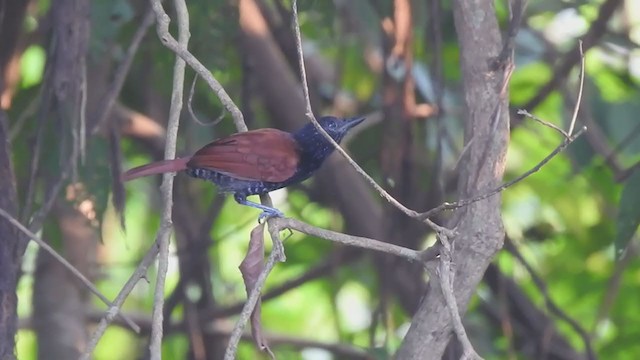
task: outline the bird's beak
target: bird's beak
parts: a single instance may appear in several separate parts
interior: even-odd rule
[[[364,121],[367,118],[363,117],[353,117],[355,118],[347,119],[345,120],[341,130],[343,131],[347,131],[352,128]]]

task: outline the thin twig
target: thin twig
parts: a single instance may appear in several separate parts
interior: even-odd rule
[[[588,129],[584,126],[577,132],[573,134],[574,127],[577,120],[577,116],[580,106],[584,83],[584,55],[581,51],[582,58],[581,67],[581,76],[580,87],[572,118],[570,122],[570,129],[567,133],[562,129],[552,124],[534,116],[525,110],[519,110],[518,113],[529,116],[539,122],[554,129],[560,133],[565,137],[564,141],[547,156],[531,169],[513,180],[504,183],[495,189],[474,198],[462,200],[452,203],[444,203],[437,207],[421,214],[417,217],[421,219],[426,219],[439,212],[445,210],[450,210],[459,208],[482,200],[497,194],[503,191],[507,188],[521,181],[532,174],[538,171],[555,156],[562,151],[585,132]]]
[[[377,251],[397,256],[413,262],[423,262],[424,258],[423,253],[419,251],[369,238],[349,235],[320,228],[311,225],[292,218],[278,218],[272,220],[277,231],[281,231],[285,229],[297,230],[303,233],[346,245]]]
[[[76,277],[94,294],[104,303],[111,308],[115,308],[114,304],[101,293],[85,276],[63,257],[59,254],[45,241],[29,230],[10,214],[0,207],[0,215],[29,238],[34,241],[43,249],[59,262]],[[129,326],[137,333],[141,330],[132,320],[120,313],[120,315],[127,324]]]
[[[168,268],[169,256],[169,243],[172,230],[173,182],[175,173],[164,173],[161,188],[163,203],[162,219],[160,228],[157,237],[159,248],[157,276],[152,317],[152,326],[149,349],[151,360],[158,360],[162,359],[163,313],[165,280]],[[167,129],[167,135],[164,155],[165,159],[175,159],[178,130],[183,101],[184,80],[186,65],[184,60],[176,56],[173,74],[172,96]],[[189,30],[189,15],[185,0],[174,0],[178,29],[178,45],[186,49],[190,35]],[[164,11],[159,0],[153,0],[152,6],[157,18],[157,27],[158,35],[161,36],[162,22]]]
[[[568,133],[564,130],[556,125],[540,118],[523,109],[519,109],[516,113],[532,119],[547,127],[548,127],[558,132],[564,136],[565,138],[569,138],[570,137]]]
[[[579,111],[583,93],[584,82],[585,66],[585,62],[583,48],[583,44],[582,40],[579,40],[578,47],[581,61],[580,74],[580,82],[578,90],[578,95],[576,101],[576,105],[575,105],[573,114],[567,134],[570,136],[572,135],[574,130],[578,115],[578,111]]]
[[[195,74],[192,82],[188,98],[187,105],[188,110],[191,116],[193,121],[202,126],[215,126],[224,119],[225,112],[223,111],[217,118],[212,121],[208,123],[201,121],[194,112],[192,104],[195,91],[195,85],[197,81],[198,75],[199,74]]]
[[[268,219],[268,228],[270,232],[274,236],[271,236],[273,244],[272,252],[276,252],[276,260],[279,262],[286,262],[286,257],[282,241],[278,235],[274,226],[273,219]],[[261,194],[260,199],[262,204],[273,208],[273,204],[269,194]]]

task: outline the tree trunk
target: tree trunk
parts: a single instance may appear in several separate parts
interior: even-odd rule
[[[500,185],[504,169],[509,133],[508,105],[506,100],[500,97],[503,80],[502,72],[491,68],[500,54],[502,43],[492,0],[459,0],[454,2],[454,18],[461,49],[460,53],[466,103],[465,116],[466,120],[465,140],[468,150],[460,163],[461,174],[458,185],[458,198],[467,199],[487,192]],[[456,229],[452,262],[455,266],[454,294],[461,313],[466,312],[469,301],[489,264],[503,243],[504,233],[500,209],[501,197],[497,195],[457,210],[447,227]],[[398,359],[440,359],[452,335],[451,317],[435,275],[430,282],[431,288],[414,317],[410,328],[398,353]]]

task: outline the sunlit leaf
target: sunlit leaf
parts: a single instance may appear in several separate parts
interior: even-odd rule
[[[21,69],[22,87],[27,88],[41,83],[46,59],[46,54],[43,48],[38,45],[30,45],[24,52],[21,59]]]

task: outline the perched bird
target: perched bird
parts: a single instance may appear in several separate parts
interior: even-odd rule
[[[193,155],[188,157],[159,161],[131,169],[123,174],[123,180],[127,181],[140,177],[169,172],[185,171],[190,176],[210,181],[219,186],[219,191],[232,194],[237,203],[263,210],[259,219],[270,217],[284,217],[283,213],[274,208],[246,200],[247,196],[264,194],[306,180],[318,169],[334,150],[332,145],[316,128],[313,124],[309,123],[294,133],[290,133],[272,128],[267,128],[238,133],[214,141],[204,146]],[[338,144],[350,129],[362,122],[365,118],[359,117],[343,120],[335,117],[327,116],[319,119],[319,124]]]

